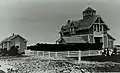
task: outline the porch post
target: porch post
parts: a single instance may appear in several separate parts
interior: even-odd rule
[[[105,43],[104,42],[104,33],[102,39],[103,40],[103,44],[102,48],[106,48],[104,46]]]
[[[88,34],[88,42],[91,43],[90,40],[90,34]]]
[[[107,41],[107,49],[108,47],[108,37],[106,33]]]
[[[11,49],[10,48],[9,42],[7,42],[7,50]]]

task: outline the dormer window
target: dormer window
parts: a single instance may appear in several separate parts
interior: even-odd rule
[[[69,28],[70,30],[70,34],[75,34],[75,27],[73,23],[72,22]]]
[[[72,28],[70,28],[70,34],[75,34],[75,30],[72,26]]]

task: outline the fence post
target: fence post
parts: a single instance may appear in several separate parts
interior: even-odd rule
[[[55,56],[57,59],[57,52],[55,52]]]
[[[49,58],[50,56],[50,51],[48,52],[49,54]]]
[[[44,51],[42,52],[43,54],[43,58],[44,56]]]
[[[71,57],[69,55],[70,51],[68,51],[68,57]]]
[[[90,55],[90,49],[89,51],[89,57]]]
[[[79,49],[78,58],[78,65],[81,61],[81,51]]]
[[[98,51],[98,55],[101,55],[101,51],[99,49]]]

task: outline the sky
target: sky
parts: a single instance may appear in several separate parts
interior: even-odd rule
[[[89,4],[89,0],[0,0],[0,41],[8,37],[13,33],[21,35],[23,37],[28,40],[28,45],[30,45],[38,43],[55,43],[55,41],[59,38],[59,34],[58,34],[62,25],[66,24],[68,19],[74,20],[78,20],[82,18],[82,11],[86,9],[89,5],[90,6],[98,12],[96,13],[102,17],[102,18],[106,23],[110,29],[110,31],[115,39],[116,39],[115,44],[120,44],[120,36],[119,32],[120,28],[120,0],[92,0],[91,4]]]

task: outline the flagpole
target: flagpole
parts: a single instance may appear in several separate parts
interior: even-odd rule
[[[92,1],[92,0],[88,0],[88,5],[90,8]]]

